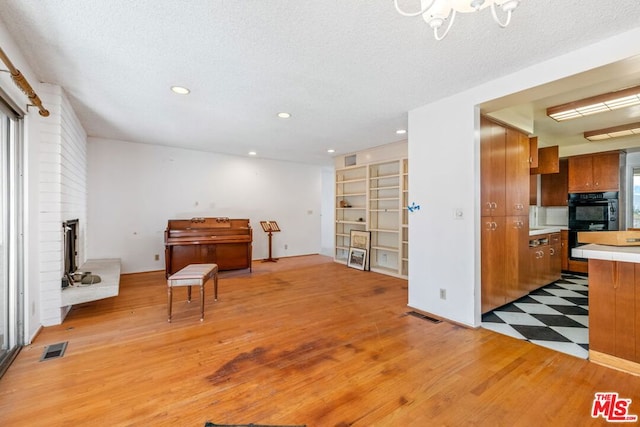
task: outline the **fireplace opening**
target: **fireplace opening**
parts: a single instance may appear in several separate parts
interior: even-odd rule
[[[64,247],[63,251],[64,271],[62,282],[63,289],[73,283],[72,274],[77,271],[78,263],[77,241],[79,229],[79,219],[74,219],[63,222],[62,226],[63,232],[63,243]]]

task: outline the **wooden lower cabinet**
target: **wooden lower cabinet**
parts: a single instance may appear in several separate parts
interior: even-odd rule
[[[529,246],[528,250],[529,264],[528,279],[526,283],[526,287],[527,293],[560,279],[561,277],[561,242],[560,233],[552,233],[529,237]]]
[[[640,264],[625,262],[590,259],[588,271],[589,275],[589,350],[638,363],[640,362]]]
[[[512,217],[482,217],[481,256],[481,271],[482,285],[481,300],[482,304],[481,309],[482,313],[489,311],[518,299],[539,288],[561,279],[563,252],[561,233],[554,233],[531,236],[528,233],[528,217],[514,216]]]
[[[562,258],[561,233],[554,233],[549,235],[549,258],[550,258],[548,275],[547,279],[547,283],[551,283],[561,279],[562,263]]]
[[[485,313],[523,296],[527,293],[524,289],[528,270],[527,265],[528,223],[528,216],[499,216],[497,217],[482,217],[481,254],[481,278],[482,282],[481,301],[481,311]]]
[[[568,230],[562,230],[561,233],[561,271],[569,271],[569,247]]]
[[[542,286],[545,281],[545,277],[549,268],[549,254],[548,250],[549,248],[547,244],[542,244],[530,243],[529,252],[529,263],[528,280],[526,284],[526,291],[528,293]]]
[[[574,272],[577,273],[584,273],[584,274],[588,273],[588,263],[585,261],[581,261],[568,259],[568,271]]]
[[[505,244],[506,236],[506,230],[505,225],[506,217],[501,216],[499,217],[482,217],[481,246],[481,281],[482,285],[481,300],[481,311],[484,313],[505,304],[506,300],[506,271],[503,260],[506,259],[506,248]]]

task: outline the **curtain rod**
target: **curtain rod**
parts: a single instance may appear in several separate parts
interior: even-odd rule
[[[12,79],[17,86],[26,94],[32,104],[29,104],[36,106],[39,110],[39,114],[44,117],[48,117],[50,113],[48,110],[43,107],[42,102],[29,83],[21,72],[17,70],[1,48],[0,49],[0,58],[8,68]]]

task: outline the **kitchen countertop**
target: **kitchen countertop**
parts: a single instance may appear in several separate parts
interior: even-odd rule
[[[572,249],[572,254],[574,257],[612,261],[616,261],[640,263],[640,246],[614,246],[594,244],[588,244]]]
[[[529,229],[529,236],[533,236],[552,233],[558,233],[564,228],[560,226],[540,226],[538,227],[533,227]]]

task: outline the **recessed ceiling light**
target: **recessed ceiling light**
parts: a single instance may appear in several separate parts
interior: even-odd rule
[[[257,155],[257,152],[253,151],[251,151],[247,153],[249,154],[247,155],[253,156]]]
[[[398,129],[397,131],[396,129],[396,134],[401,135],[408,133],[406,129]]]
[[[328,149],[327,152],[330,153],[335,153],[335,149]]]
[[[287,119],[291,117],[291,114],[286,112],[281,112],[276,115],[280,118]]]
[[[180,86],[172,86],[171,89],[174,93],[178,94],[185,95],[190,93],[190,90],[187,88]]]

